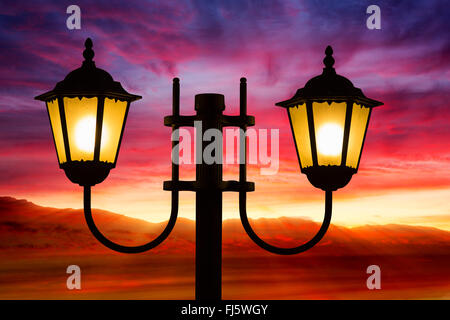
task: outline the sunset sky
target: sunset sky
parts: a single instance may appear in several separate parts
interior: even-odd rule
[[[324,194],[312,186],[300,172],[286,112],[273,104],[289,98],[312,77],[322,73],[324,52],[327,45],[333,46],[336,72],[349,79],[369,97],[384,102],[372,115],[359,170],[348,186],[334,194],[333,223],[351,227],[369,224],[387,224],[394,223],[427,226],[450,230],[450,108],[448,104],[450,83],[450,25],[448,3],[435,0],[407,1],[375,1],[381,9],[381,30],[368,30],[366,9],[374,1],[80,1],[4,1],[0,5],[0,195],[27,199],[43,206],[81,208],[82,204],[82,189],[68,180],[59,168],[44,103],[32,99],[37,95],[49,90],[68,73],[81,65],[84,40],[89,36],[93,39],[96,66],[106,70],[128,91],[144,97],[131,105],[117,165],[105,182],[93,188],[93,207],[155,222],[169,219],[170,194],[162,190],[162,181],[170,179],[170,129],[163,126],[163,117],[171,113],[171,86],[173,76],[181,79],[181,114],[194,114],[194,94],[214,92],[225,94],[226,114],[238,114],[239,77],[248,78],[248,113],[256,117],[256,128],[280,129],[280,171],[274,176],[261,176],[260,165],[250,165],[248,179],[256,182],[256,192],[249,195],[249,216],[254,218],[288,216],[308,217],[317,221],[322,219]],[[68,30],[66,9],[71,3],[81,7],[81,30]],[[180,216],[194,219],[194,193],[181,193]],[[238,218],[237,194],[224,194],[224,218]],[[193,180],[195,175],[192,165],[181,168],[181,179]],[[237,166],[225,166],[224,179],[237,179]]]

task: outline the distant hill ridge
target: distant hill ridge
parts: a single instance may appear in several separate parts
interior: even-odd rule
[[[9,197],[0,197],[0,250],[15,250],[62,249],[80,251],[102,252],[107,249],[103,248],[90,233],[85,223],[82,210],[78,209],[59,209],[40,206],[26,200]],[[323,240],[312,250],[311,254],[341,255],[386,254],[446,254],[450,253],[450,232],[434,228],[391,224],[392,225],[369,225],[353,228],[332,225]],[[162,231],[165,223],[153,223],[101,210],[94,210],[94,219],[104,234],[112,239],[124,245],[141,244],[154,238]],[[319,224],[306,219],[291,217],[281,217],[279,218],[264,218],[252,220],[252,225],[259,235],[271,243],[286,247],[296,245],[310,238],[319,229]],[[195,222],[185,218],[179,218],[173,232],[165,242],[153,251],[160,254],[191,253],[195,250]],[[224,220],[223,229],[223,246],[224,254],[231,254],[237,250],[260,254],[262,250],[247,237],[239,219]]]

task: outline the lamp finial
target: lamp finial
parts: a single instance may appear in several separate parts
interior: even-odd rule
[[[93,43],[91,39],[92,38],[87,38],[84,45],[85,45],[85,49],[83,52],[83,57],[84,57],[86,61],[92,61],[93,58],[95,54],[93,50],[92,51]]]
[[[325,51],[325,55],[326,55],[324,59],[323,58],[323,62],[327,70],[333,69],[333,64],[334,66],[335,61],[332,55],[333,54],[333,50],[331,46],[329,45],[328,45]]]

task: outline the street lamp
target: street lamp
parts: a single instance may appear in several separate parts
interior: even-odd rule
[[[384,103],[366,97],[359,88],[354,87],[351,81],[344,77],[337,74],[333,66],[335,61],[332,56],[333,50],[329,45],[325,51],[326,56],[323,61],[325,66],[321,75],[314,77],[307,82],[304,87],[299,89],[291,99],[276,103],[276,105],[287,109],[301,171],[305,174],[312,185],[325,191],[325,211],[323,223],[315,236],[309,241],[297,247],[289,248],[281,248],[270,245],[257,236],[249,224],[246,211],[246,194],[240,193],[240,212],[241,220],[246,231],[253,241],[263,248],[273,253],[287,255],[295,254],[308,250],[320,241],[325,234],[331,221],[332,203],[332,192],[347,185],[358,169],[363,146],[371,113],[373,107],[379,106]]]
[[[326,55],[324,59],[325,67],[322,74],[309,80],[304,88],[298,89],[296,93],[291,99],[280,102],[276,104],[287,109],[299,161],[302,173],[306,174],[310,182],[316,187],[326,191],[334,191],[347,185],[353,174],[357,172],[367,129],[372,108],[381,105],[381,102],[367,98],[359,88],[355,88],[351,82],[344,77],[337,75],[333,67],[334,61],[332,48],[328,46],[325,51]]]
[[[88,38],[85,42],[85,49],[83,53],[85,60],[81,67],[71,72],[50,91],[34,98],[46,102],[59,164],[71,181],[82,186],[91,186],[102,182],[108,175],[110,170],[115,167],[129,107],[131,102],[142,98],[124,90],[119,82],[114,81],[110,74],[103,70],[96,67],[93,58],[92,41]]]
[[[50,122],[60,168],[64,170],[70,181],[84,187],[84,202],[85,216],[88,226],[95,237],[104,245],[116,251],[127,253],[134,253],[143,252],[156,246],[164,240],[172,230],[176,220],[178,204],[178,195],[175,191],[172,195],[172,211],[170,220],[165,229],[159,237],[145,245],[132,247],[119,245],[106,238],[98,229],[93,221],[91,209],[91,187],[105,180],[111,169],[115,167],[124,130],[130,103],[142,98],[140,96],[131,94],[124,90],[120,83],[115,81],[109,73],[101,69],[97,68],[93,60],[94,55],[92,39],[88,38],[85,42],[85,49],[82,54],[85,59],[81,67],[69,73],[63,81],[57,83],[54,89],[34,98],[46,102]]]
[[[173,100],[172,115],[164,118],[164,125],[172,128],[172,135],[176,138],[181,125],[193,127],[196,121],[201,121],[203,130],[212,129],[222,131],[224,127],[231,126],[240,127],[240,154],[239,181],[222,181],[222,153],[218,163],[207,164],[203,161],[196,165],[196,181],[179,181],[178,153],[173,155],[172,164],[172,180],[164,182],[163,189],[172,192],[170,218],[164,230],[158,237],[146,244],[138,246],[122,246],[107,239],[98,229],[93,220],[91,209],[91,187],[103,181],[115,166],[130,103],[141,98],[125,91],[106,71],[96,68],[93,60],[92,41],[88,38],[85,43],[84,60],[82,67],[71,72],[52,90],[35,98],[46,102],[59,164],[71,181],[84,187],[84,210],[86,221],[91,232],[101,243],[113,250],[124,253],[140,253],[153,248],[165,240],[173,229],[177,219],[179,191],[196,191],[196,300],[221,300],[222,226],[222,194],[227,191],[239,192],[239,205],[241,220],[247,233],[256,244],[273,253],[286,255],[298,253],[309,249],[321,240],[327,230],[331,220],[332,192],[345,186],[357,170],[372,108],[383,103],[368,98],[346,78],[337,75],[333,67],[332,47],[327,47],[323,74],[312,79],[290,99],[276,104],[287,108],[301,170],[314,186],[325,191],[325,218],[319,231],[309,242],[293,248],[281,248],[268,244],[256,235],[248,221],[246,209],[246,193],[254,190],[254,183],[246,181],[246,129],[255,123],[254,117],[247,115],[247,86],[245,77],[240,80],[240,114],[236,116],[224,115],[225,105],[224,96],[220,94],[199,94],[195,96],[195,115],[186,116],[180,115],[180,86],[178,77],[173,79]],[[201,156],[208,145],[197,134],[196,153]],[[173,138],[172,147],[177,145],[177,139]]]

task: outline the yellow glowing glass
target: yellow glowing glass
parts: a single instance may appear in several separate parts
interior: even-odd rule
[[[58,100],[54,99],[55,100],[47,101],[47,107],[50,119],[52,131],[57,152],[58,160],[60,164],[65,163],[67,160],[65,151],[63,135],[62,130],[61,121],[59,109]]]
[[[361,151],[366,128],[369,115],[370,109],[361,105],[354,103],[353,105],[349,138],[348,151],[347,156],[346,165],[350,167],[357,168]]]
[[[294,136],[296,146],[302,169],[313,165],[311,146],[307,116],[306,105],[302,104],[288,109],[290,119]]]
[[[90,153],[94,152],[95,146],[96,122],[96,118],[91,116],[87,116],[80,120],[77,124],[75,130],[75,139],[77,148],[85,152]],[[108,127],[103,124],[102,131],[102,143],[107,145],[108,139]]]
[[[76,125],[75,130],[75,136],[76,146],[83,151],[88,152],[94,152],[94,137],[96,129],[96,118],[92,117],[85,117],[79,121]]]
[[[322,103],[316,102],[312,104],[314,124],[318,165],[341,165],[341,161],[343,141],[345,121],[346,111],[346,102],[333,102],[329,105],[326,101]]]
[[[127,107],[128,102],[113,99],[105,98],[104,106],[102,135],[100,155],[100,161],[114,163],[118,151],[119,143],[124,123],[124,119]]]
[[[72,161],[90,161],[94,160],[94,156],[96,139],[98,97],[88,98],[84,97],[80,99],[64,97],[64,106],[66,117],[69,144]],[[105,98],[104,103],[101,140],[100,141],[100,151],[99,160],[105,162],[114,163],[116,158],[128,102],[113,99]]]
[[[85,161],[94,160],[95,135],[98,99],[97,97],[89,98],[84,97],[80,99],[77,97],[73,98],[63,97],[66,119],[68,136],[68,140],[70,148],[71,161]]]
[[[343,128],[339,124],[333,123],[325,123],[320,126],[317,131],[316,142],[317,147],[318,151],[321,155],[330,156],[339,156],[342,151],[343,139]]]

